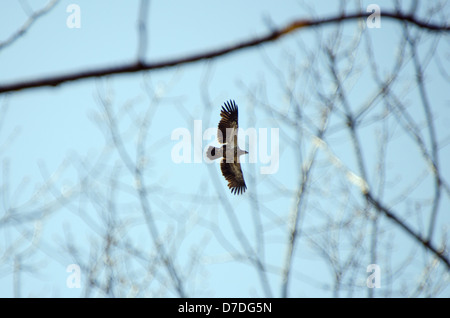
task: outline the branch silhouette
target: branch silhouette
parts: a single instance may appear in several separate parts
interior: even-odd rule
[[[56,86],[68,82],[91,78],[100,77],[117,74],[131,73],[145,71],[162,69],[214,58],[263,44],[269,42],[274,41],[296,30],[306,27],[314,27],[332,23],[337,23],[350,20],[368,18],[372,13],[359,12],[347,15],[342,15],[326,18],[313,20],[303,19],[296,20],[281,28],[273,30],[268,34],[215,50],[194,54],[187,57],[177,58],[169,60],[150,63],[142,62],[140,59],[136,62],[113,67],[100,68],[92,70],[88,70],[50,77],[45,77],[27,81],[22,81],[10,84],[0,85],[0,94],[9,92],[41,87]],[[450,25],[442,25],[422,21],[411,15],[398,12],[387,12],[381,14],[381,17],[399,21],[407,22],[418,27],[425,29],[431,32],[450,32]]]
[[[450,261],[445,254],[445,247],[440,250],[440,249],[436,247],[428,240],[422,237],[402,221],[394,214],[387,208],[381,204],[378,200],[374,198],[370,192],[366,192],[365,196],[370,203],[379,211],[384,213],[386,216],[392,220],[410,235],[413,237],[425,247],[433,253],[438,258],[445,263],[448,269],[450,269]]]

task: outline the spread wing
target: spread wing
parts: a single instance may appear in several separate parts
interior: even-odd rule
[[[227,163],[224,157],[221,162],[221,170],[223,175],[228,182],[228,186],[233,194],[240,194],[244,193],[247,188],[245,182],[241,168],[240,162]]]
[[[221,144],[225,143],[234,145],[234,147],[237,146],[238,110],[237,106],[234,100],[227,101],[222,108],[220,116],[222,116],[218,126],[218,140]]]

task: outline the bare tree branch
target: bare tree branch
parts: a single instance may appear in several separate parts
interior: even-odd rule
[[[402,221],[391,211],[387,208],[382,205],[377,199],[373,197],[370,191],[369,191],[364,194],[367,199],[378,211],[383,212],[386,216],[392,220],[410,235],[413,237],[421,244],[433,253],[442,261],[444,262],[448,269],[450,269],[450,261],[445,253],[445,249],[440,250],[436,247],[429,241],[423,238],[407,225]]]
[[[139,62],[143,63],[145,58],[145,53],[146,55],[148,47],[147,38],[147,23],[149,7],[149,0],[141,0],[141,2],[139,8],[139,15],[138,28],[139,34],[138,53],[137,58]]]
[[[41,17],[50,11],[56,4],[59,0],[52,0],[43,8],[33,13],[22,26],[22,27],[10,36],[9,38],[2,42],[0,42],[0,50],[5,48],[12,44],[27,32],[33,24],[37,21],[39,17]]]
[[[243,41],[240,43],[204,53],[204,52],[181,58],[170,60],[151,63],[145,63],[140,60],[129,64],[83,71],[59,76],[40,78],[33,80],[3,85],[0,85],[0,94],[3,93],[33,88],[49,86],[57,86],[63,83],[84,79],[117,74],[131,73],[168,68],[199,61],[211,59],[276,40],[296,30],[306,27],[314,27],[334,23],[357,19],[367,18],[370,14],[363,12],[346,15],[342,15],[328,18],[313,20],[302,19],[296,20],[279,29],[274,30],[268,34],[252,39]],[[429,31],[434,32],[450,32],[450,26],[424,22],[411,15],[405,15],[399,12],[386,12],[381,15],[385,18],[407,22]]]

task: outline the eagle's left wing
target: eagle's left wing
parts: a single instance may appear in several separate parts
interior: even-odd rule
[[[223,175],[228,182],[228,186],[233,194],[240,194],[244,193],[247,187],[246,186],[242,171],[241,166],[239,162],[227,163],[224,157],[221,162],[221,170]]]

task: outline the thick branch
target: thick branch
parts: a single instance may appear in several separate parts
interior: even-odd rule
[[[282,28],[274,30],[268,34],[233,45],[208,52],[195,54],[184,58],[180,58],[152,63],[147,63],[137,62],[114,67],[101,68],[94,70],[88,70],[69,74],[43,78],[4,85],[0,85],[0,94],[3,93],[39,87],[52,86],[56,86],[66,82],[90,78],[99,77],[116,74],[130,73],[167,68],[207,59],[211,59],[237,51],[247,48],[260,45],[264,43],[274,41],[281,37],[298,29],[305,27],[311,27],[357,19],[366,18],[371,14],[362,12],[348,15],[342,15],[329,18],[314,20],[297,20],[289,24]],[[418,20],[413,16],[400,13],[382,13],[381,17],[401,21],[406,21],[421,28],[436,32],[450,32],[450,26],[429,23]]]
[[[366,192],[365,195],[366,199],[380,212],[382,212],[389,218],[402,228],[410,235],[412,236],[425,247],[437,256],[440,260],[444,262],[448,269],[450,269],[450,261],[445,254],[445,250],[438,250],[430,241],[423,238],[407,225],[399,219],[389,209],[385,207],[377,200],[372,196],[370,192]]]

